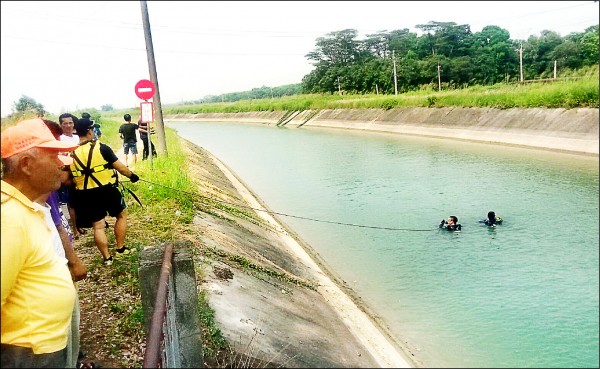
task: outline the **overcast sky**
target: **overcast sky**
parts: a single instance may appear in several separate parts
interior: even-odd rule
[[[581,32],[599,22],[598,2],[589,1],[318,1],[147,1],[162,105],[200,99],[207,95],[244,91],[263,86],[273,87],[301,82],[302,77],[314,68],[304,56],[314,49],[316,39],[330,32],[351,28],[357,30],[361,38],[370,33],[407,28],[416,33],[416,25],[436,21],[470,25],[472,32],[479,32],[486,25],[496,25],[509,30],[512,39],[525,39],[544,30],[557,31],[562,37],[572,32]],[[85,108],[99,108],[109,103],[116,109],[139,106],[140,99],[135,95],[134,86],[141,79],[150,79],[142,21],[140,1],[1,1],[1,113],[3,117],[11,112],[14,103],[23,95],[33,98],[54,114]]]

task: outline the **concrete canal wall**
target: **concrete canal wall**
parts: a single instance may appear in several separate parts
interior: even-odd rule
[[[237,122],[286,126],[291,127],[324,127],[373,131],[454,139],[521,146],[597,156],[599,152],[599,109],[587,108],[566,109],[530,108],[517,108],[509,109],[453,107],[435,108],[413,107],[412,108],[376,109],[325,109],[321,110],[227,113],[209,113],[165,115],[165,121]]]

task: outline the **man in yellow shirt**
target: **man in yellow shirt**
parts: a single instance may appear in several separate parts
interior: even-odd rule
[[[74,305],[75,291],[68,267],[59,258],[52,248],[52,232],[45,220],[43,211],[36,205],[35,200],[59,188],[64,167],[72,163],[72,158],[58,154],[74,150],[78,145],[57,140],[40,118],[21,122],[4,130],[1,135],[2,178],[1,185],[1,259],[1,367],[20,367],[41,368],[45,367],[64,368],[67,362],[66,351],[68,332]]]

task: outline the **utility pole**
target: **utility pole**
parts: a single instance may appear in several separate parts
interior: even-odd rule
[[[554,79],[558,78],[557,77],[557,62],[555,59],[554,64]]]
[[[339,76],[337,77],[338,87],[339,94],[340,96],[342,95],[341,90],[340,78]]]
[[[520,82],[522,83],[524,82],[523,73],[523,64],[522,53],[523,55],[522,48],[522,44],[521,42],[519,50],[520,68]]]
[[[375,85],[376,89],[376,95],[380,94],[379,93],[378,86],[378,84]]]
[[[394,79],[395,95],[398,95],[397,78],[396,60],[395,57],[395,50],[393,50],[393,67]]]
[[[437,66],[438,82],[438,91],[441,91],[441,79],[440,70],[440,66],[439,62]]]
[[[149,68],[150,78],[154,85],[156,90],[153,97],[153,101],[155,108],[155,118],[157,126],[158,142],[158,150],[161,154],[168,155],[167,150],[164,125],[162,113],[162,109],[159,90],[153,47],[148,11],[147,6],[147,1],[141,0],[141,8],[143,24]],[[151,156],[150,132],[148,133],[149,145],[149,155]]]

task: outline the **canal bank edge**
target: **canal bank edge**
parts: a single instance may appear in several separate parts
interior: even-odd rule
[[[422,107],[375,109],[330,109],[295,111],[276,111],[225,113],[171,114],[165,115],[165,121],[240,122],[295,127],[323,127],[372,131],[462,140],[517,146],[595,156],[599,155],[599,109],[587,108],[564,109],[534,108],[514,108],[508,109],[457,107],[428,108]]]

